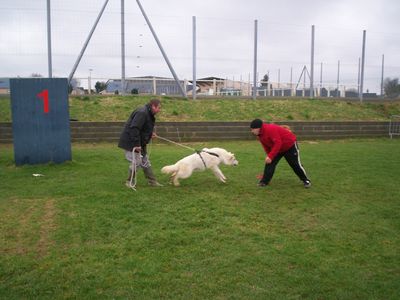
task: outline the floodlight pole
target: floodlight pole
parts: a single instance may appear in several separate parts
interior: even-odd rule
[[[291,67],[290,70],[290,86],[292,89],[293,81],[293,67]]]
[[[384,95],[384,55],[382,55],[382,64],[381,79],[381,96],[383,99]]]
[[[123,96],[125,93],[125,9],[124,0],[121,0],[121,92]]]
[[[278,90],[280,87],[280,69],[278,69]]]
[[[48,51],[48,77],[51,78],[52,78],[52,55],[51,36],[51,13],[50,0],[47,0],[47,33]]]
[[[365,54],[366,35],[366,30],[363,30],[363,36],[362,51],[361,66],[361,70],[360,87],[360,92],[359,94],[360,102],[363,102],[363,92],[364,74]]]
[[[196,21],[196,17],[194,16],[192,17],[193,27],[193,73],[192,88],[192,92],[193,100],[196,100],[196,60]]]
[[[176,74],[164,50],[147,16],[139,0],[136,0],[137,3],[144,17],[149,28],[152,33],[155,40],[170,70],[175,80],[175,81],[179,88],[182,95],[182,96],[186,98],[186,94],[181,85],[180,84],[179,79]]]
[[[337,91],[336,95],[339,99],[339,92],[340,76],[340,60],[338,60],[337,75]]]
[[[254,57],[253,76],[253,92],[252,99],[255,100],[257,96],[257,36],[258,26],[258,22],[256,19],[254,22]]]
[[[320,86],[319,93],[319,97],[321,97],[322,86],[323,70],[323,62],[321,62],[320,67]]]
[[[361,68],[360,65],[360,60],[361,60],[359,57],[358,62],[358,75],[357,90],[359,96],[360,93],[360,72]]]
[[[79,55],[68,78],[68,82],[69,84],[76,70],[85,51],[91,38],[98,23],[107,5],[109,0],[105,0],[105,2],[94,24],[83,46]]]
[[[314,48],[315,30],[315,25],[312,25],[311,44],[311,64],[310,73],[311,71],[310,78],[310,98],[314,98]]]

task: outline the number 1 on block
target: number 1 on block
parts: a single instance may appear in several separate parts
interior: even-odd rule
[[[44,113],[48,113],[49,111],[49,103],[48,90],[46,89],[41,92],[42,93],[37,94],[38,97],[43,99],[44,111]]]

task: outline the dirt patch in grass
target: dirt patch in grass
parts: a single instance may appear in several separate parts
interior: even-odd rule
[[[52,232],[56,229],[55,219],[56,213],[54,200],[50,199],[45,202],[44,209],[44,213],[41,220],[40,232],[40,237],[37,246],[37,251],[39,256],[42,257],[48,254],[49,249],[53,242],[50,237]]]
[[[23,255],[27,253],[28,251],[25,241],[25,237],[27,234],[27,229],[34,214],[35,210],[35,208],[31,206],[26,209],[22,214],[18,216],[13,216],[18,218],[19,220],[19,225],[16,229],[16,246],[14,251],[16,254]],[[13,203],[18,203],[18,200],[14,200]]]
[[[56,230],[56,221],[55,223],[56,213],[55,200],[51,199],[45,199],[41,200],[35,199],[12,199],[9,206],[3,212],[3,223],[1,227],[2,236],[1,241],[0,253],[12,255],[21,255],[23,256],[33,254],[42,257],[47,255],[53,242],[51,238],[52,233]]]

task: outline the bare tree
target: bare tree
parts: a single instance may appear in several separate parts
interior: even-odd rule
[[[43,76],[39,73],[32,73],[30,77],[35,78],[43,78]]]
[[[386,78],[384,82],[384,86],[385,96],[390,97],[398,97],[400,94],[400,90],[399,79],[397,78],[392,79],[388,78]]]
[[[261,86],[266,87],[268,86],[269,78],[268,74],[265,74],[263,77],[261,84]]]
[[[108,85],[104,82],[97,81],[95,85],[96,93],[98,93],[106,89],[107,86]]]
[[[73,90],[80,86],[80,81],[78,79],[74,78],[72,78],[69,84],[68,88],[68,92],[71,93],[72,91]]]
[[[268,85],[272,90],[272,84],[269,83],[269,75],[267,74],[266,73],[263,77],[263,78],[261,82],[261,87],[265,87],[263,88],[268,89]]]

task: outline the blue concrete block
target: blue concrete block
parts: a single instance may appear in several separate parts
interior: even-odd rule
[[[38,164],[51,162],[60,163],[71,159],[71,144],[68,101],[68,82],[66,78],[16,78],[10,80],[11,103],[12,117],[12,124],[14,147],[14,156],[16,165],[31,164]]]

